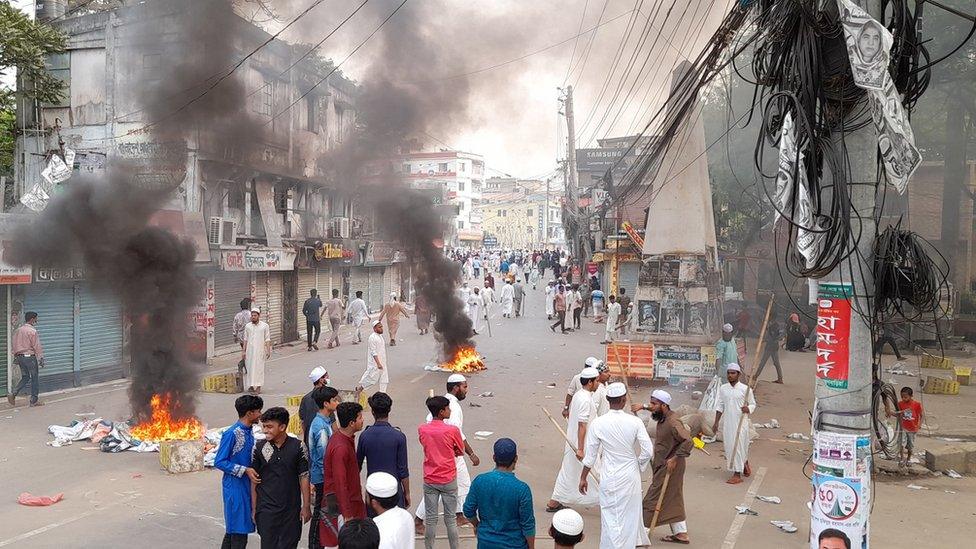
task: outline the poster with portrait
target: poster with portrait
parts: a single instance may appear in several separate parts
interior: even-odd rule
[[[819,539],[821,532],[828,529],[832,530],[831,535],[837,538],[838,545],[859,549],[863,549],[866,545],[865,541],[866,523],[866,503],[862,497],[862,482],[860,478],[840,477],[818,473],[813,474],[813,500],[811,504],[811,534],[810,545],[811,549],[818,549],[822,546]]]
[[[796,207],[798,228],[796,241],[797,249],[805,259],[808,268],[813,266],[820,254],[825,234],[816,216],[813,201],[808,189],[804,172],[801,169],[798,173],[797,188],[797,202]],[[801,153],[801,165],[803,161],[804,153]]]
[[[639,275],[639,286],[656,286],[660,285],[661,274],[660,276],[661,262],[657,259],[645,259],[642,263]]]
[[[680,273],[681,261],[676,259],[670,260],[661,260],[661,277],[660,284],[663,286],[677,286],[680,278]]]
[[[783,215],[791,215],[791,208],[793,200],[795,175],[798,171],[795,129],[792,112],[787,112],[784,117],[779,146],[778,171],[776,181],[776,187],[773,202],[776,210],[774,220],[774,226]]]
[[[860,88],[879,90],[883,89],[886,80],[890,80],[888,70],[890,59],[890,52],[893,42],[893,36],[887,29],[851,0],[838,0],[841,21],[844,31],[846,45],[855,82]]]
[[[708,325],[707,321],[708,317],[708,303],[689,303],[686,305],[685,332],[688,335],[706,335]]]
[[[660,329],[660,333],[669,334],[684,334],[684,311],[685,307],[683,302],[676,302],[671,304],[662,306],[661,312]]]
[[[921,154],[915,144],[914,134],[905,110],[893,81],[889,78],[883,91],[868,91],[868,96],[872,109],[872,117],[878,133],[879,149],[887,178],[900,194],[903,194],[911,177],[922,162]]]
[[[658,333],[660,312],[661,308],[659,302],[647,300],[639,300],[637,304],[638,318],[638,323],[636,330],[639,332]]]

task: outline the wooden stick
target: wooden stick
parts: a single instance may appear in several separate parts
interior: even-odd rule
[[[652,521],[649,530],[652,533],[656,526],[664,499],[671,475],[671,471],[666,471],[666,473],[661,490],[652,519]]]
[[[758,340],[756,353],[757,358],[761,359],[766,331],[774,300],[774,295],[771,295],[768,303],[762,328]],[[730,453],[728,466],[731,470],[737,452],[737,448],[741,434],[741,430],[746,414],[741,412],[739,419],[733,446]],[[742,406],[746,406],[751,392],[756,370],[758,369],[758,361],[750,371],[749,381],[746,385],[747,389]]]
[[[540,407],[549,419],[572,449],[576,450],[575,446],[570,440],[566,433],[546,408],[540,405]],[[595,473],[591,469],[589,473],[593,478],[595,482],[599,482],[599,480]]]

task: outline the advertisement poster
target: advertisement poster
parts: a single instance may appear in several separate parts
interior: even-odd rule
[[[845,546],[854,549],[865,549],[864,538],[865,525],[864,520],[865,510],[861,495],[861,480],[857,478],[844,478],[814,473],[810,548],[817,549],[821,546],[818,541],[821,532],[827,529],[837,530]]]
[[[654,370],[656,379],[667,378],[671,376],[699,378],[703,375],[701,347],[669,345],[657,345],[654,350]]]
[[[0,285],[15,284],[30,284],[32,280],[32,276],[33,270],[31,265],[19,266],[15,266],[2,260],[5,248],[10,246],[10,241],[0,241]]]
[[[852,295],[852,286],[848,284],[823,283],[819,284],[818,308],[818,324],[816,354],[817,378],[822,379],[828,388],[844,390],[848,389],[849,371],[849,345],[851,314],[850,296]]]
[[[813,462],[816,472],[837,477],[857,477],[857,446],[858,436],[850,434],[826,432],[816,432],[814,439],[814,447]]]

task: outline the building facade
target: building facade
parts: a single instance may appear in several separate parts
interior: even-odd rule
[[[445,234],[445,241],[452,246],[479,246],[483,238],[482,218],[477,209],[482,199],[485,181],[485,164],[482,156],[472,153],[445,150],[436,152],[418,152],[402,155],[400,159],[400,172],[413,188],[443,188],[446,205],[456,206],[456,213],[448,219],[451,233]]]
[[[551,182],[503,177],[494,177],[486,180],[481,204],[478,208],[482,221],[486,246],[510,249],[540,249],[564,246],[565,240],[561,219],[563,197],[551,190]]]

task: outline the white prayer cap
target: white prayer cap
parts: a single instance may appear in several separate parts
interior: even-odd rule
[[[461,383],[466,382],[466,378],[462,374],[456,373],[449,376],[446,383]]]
[[[729,371],[742,372],[741,368],[738,364],[734,363],[731,363],[727,365],[726,370]]]
[[[728,323],[725,323],[722,328],[724,333],[729,333],[733,332],[734,329],[732,325]]]
[[[394,496],[398,493],[398,484],[396,479],[391,474],[384,472],[376,472],[368,476],[366,482],[366,491],[373,496],[380,498],[386,498]]]
[[[598,358],[590,356],[585,361],[585,367],[588,367],[597,368],[598,366],[601,362]]]
[[[583,519],[579,513],[571,509],[563,509],[558,511],[553,515],[552,524],[553,528],[559,532],[568,536],[575,536],[581,534],[584,528],[584,524]]]
[[[394,292],[391,292],[390,295],[391,298],[396,298],[397,296],[398,295]]]
[[[380,324],[381,323],[380,320],[376,320],[372,322],[371,326],[374,327]]]
[[[328,373],[323,367],[320,366],[313,369],[309,374],[309,378],[312,383],[316,383],[320,379]]]
[[[620,397],[625,396],[627,390],[625,384],[618,382],[609,384],[607,388],[606,396],[612,398],[616,398]]]
[[[580,376],[581,379],[590,379],[598,377],[599,373],[595,368],[590,367],[586,367],[581,371]]]
[[[259,307],[255,306],[253,306],[250,310],[251,312],[255,312],[259,313],[261,312]]]
[[[672,396],[668,392],[663,390],[657,389],[652,392],[651,398],[656,400],[664,404],[670,405],[672,400]]]

